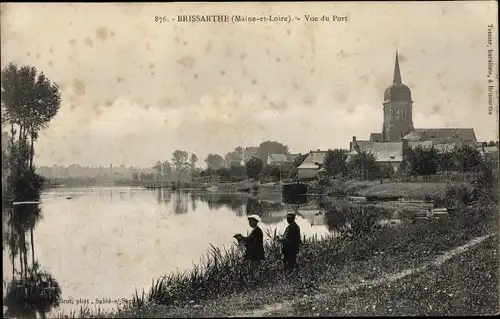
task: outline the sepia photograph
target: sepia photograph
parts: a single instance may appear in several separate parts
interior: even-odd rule
[[[0,3],[3,298],[4,318],[320,317],[363,316],[474,316],[499,314],[499,136],[498,1],[382,1],[310,2],[33,3]]]

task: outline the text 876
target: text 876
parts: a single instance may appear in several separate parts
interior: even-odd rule
[[[168,20],[166,16],[155,16],[155,22],[157,23],[161,23],[168,22]]]

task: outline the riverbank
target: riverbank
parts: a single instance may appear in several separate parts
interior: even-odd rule
[[[276,246],[268,247],[267,253],[268,259],[262,271],[252,278],[240,273],[243,265],[238,263],[232,254],[220,254],[210,263],[200,267],[186,277],[168,277],[161,283],[156,283],[146,295],[137,295],[132,306],[119,312],[93,315],[97,317],[117,316],[122,317],[182,317],[244,315],[262,315],[275,308],[289,315],[302,309],[312,295],[320,298],[334,287],[347,287],[392,274],[424,266],[446,252],[466,244],[477,237],[497,233],[497,208],[466,209],[451,216],[414,222],[405,222],[397,227],[387,227],[351,237],[315,239],[308,239],[299,256],[301,271],[292,282],[283,280],[279,266],[280,257]],[[363,299],[354,295],[347,300],[357,300],[361,304]],[[435,288],[442,291],[447,289],[444,282]],[[318,308],[314,305],[309,312],[316,314]],[[338,309],[326,303],[324,309]],[[379,303],[376,307],[387,308],[384,304]],[[468,292],[469,287],[463,286],[461,290]],[[288,305],[280,310],[277,304]],[[298,300],[297,304],[289,303],[293,300]],[[461,302],[454,298],[451,302]],[[205,267],[204,273],[199,272]],[[407,311],[413,310],[408,306]],[[92,313],[86,312],[87,317]]]
[[[279,316],[396,316],[466,316],[491,315],[499,313],[498,282],[499,278],[498,255],[498,235],[494,234],[486,239],[480,238],[470,241],[471,245],[464,245],[451,250],[445,255],[439,256],[424,270],[417,269],[412,273],[396,274],[396,281],[389,277],[386,282],[379,284],[375,282],[360,287],[354,291],[339,292],[335,293],[331,291],[318,295],[293,301],[288,307],[275,311],[271,311],[266,315]]]

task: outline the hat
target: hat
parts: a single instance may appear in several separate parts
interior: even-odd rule
[[[255,215],[251,215],[247,216],[247,219],[253,219],[257,221],[258,222],[262,221],[261,220],[259,216],[254,214]]]
[[[296,213],[294,212],[288,212],[286,216],[288,217],[289,216],[296,217]]]

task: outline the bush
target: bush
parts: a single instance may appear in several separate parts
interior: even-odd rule
[[[375,230],[380,228],[378,223],[381,218],[389,215],[389,212],[384,209],[377,207],[366,207],[358,205],[353,205],[343,201],[339,201],[334,203],[327,203],[325,206],[326,214],[325,216],[327,225],[330,231],[337,231],[349,237],[355,237],[366,236]]]

